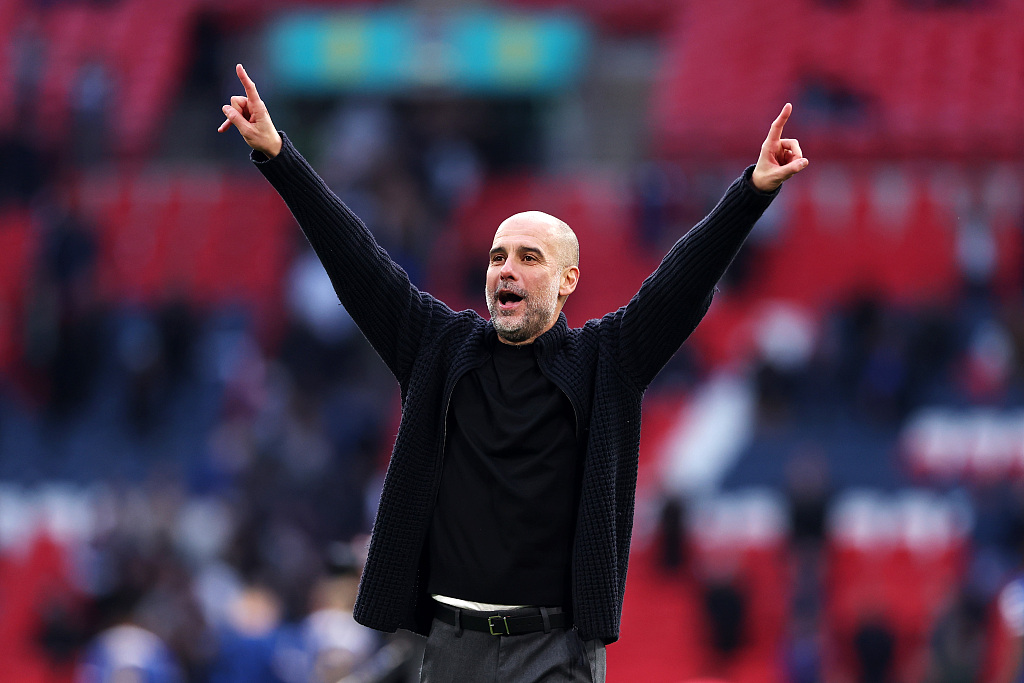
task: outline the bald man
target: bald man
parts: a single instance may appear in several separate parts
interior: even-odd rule
[[[329,189],[273,123],[253,83],[240,64],[235,68],[246,93],[223,107],[222,131],[234,125],[252,149],[251,159],[283,197],[330,276],[341,302],[398,380],[402,398],[402,418],[387,473],[353,615],[361,624],[390,633],[402,627],[427,636],[420,680],[431,683],[474,681],[604,681],[605,645],[618,639],[634,507],[643,391],[704,316],[718,280],[784,181],[807,165],[797,141],[780,136],[792,109],[788,103],[772,125],[757,162],[734,182],[713,212],[678,241],[628,304],[579,328],[569,328],[561,309],[580,281],[579,245],[571,228],[555,217],[534,210],[516,214],[499,225],[491,245],[484,287],[490,321],[471,311],[456,312],[417,287],[377,244],[368,229]]]

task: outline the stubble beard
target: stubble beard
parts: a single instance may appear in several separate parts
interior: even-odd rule
[[[492,323],[499,337],[509,342],[518,343],[524,342],[538,335],[548,323],[557,307],[558,281],[553,284],[551,291],[530,296],[523,290],[514,286],[499,286],[499,290],[506,289],[523,297],[524,309],[520,315],[506,313],[500,310],[497,295],[485,286],[485,297]]]

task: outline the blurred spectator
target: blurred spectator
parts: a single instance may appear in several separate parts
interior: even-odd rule
[[[792,375],[769,362],[760,362],[754,374],[758,400],[758,414],[762,424],[769,427],[787,423],[792,419],[792,403],[797,387]]]
[[[716,562],[704,568],[702,595],[704,610],[713,660],[712,664],[714,673],[725,673],[747,641],[749,602],[747,592],[738,573],[737,567],[730,560]]]
[[[185,86],[192,96],[198,99],[212,100],[220,95],[219,67],[222,60],[224,34],[216,12],[211,8],[201,8],[196,15],[192,37],[192,44],[186,54],[190,56],[191,60]]]
[[[183,683],[184,677],[164,643],[152,633],[135,625],[123,624],[102,632],[85,654],[77,679],[77,683]]]
[[[12,205],[27,206],[45,185],[47,178],[47,163],[43,151],[34,145],[31,137],[26,135],[22,127],[13,127],[8,131],[0,130],[0,159],[5,160],[0,166],[0,210]]]
[[[980,598],[964,588],[953,599],[937,620],[931,635],[925,683],[973,683],[981,678],[988,643],[985,636],[986,622],[986,603]]]
[[[786,465],[786,491],[790,507],[790,518],[791,540],[799,552],[805,550],[816,554],[820,553],[825,541],[827,517],[832,494],[828,476],[827,460],[818,448],[812,447],[808,450],[796,455]]]
[[[680,205],[688,195],[683,173],[677,165],[666,162],[650,161],[637,165],[632,181],[634,219],[641,243],[653,251],[661,250],[666,240],[673,241],[678,238],[677,227],[680,223]]]
[[[685,512],[685,503],[677,496],[667,495],[661,505],[658,528],[659,536],[658,542],[660,563],[662,568],[673,573],[678,571],[684,566],[686,559],[686,544],[685,531],[686,527]]]
[[[100,61],[91,61],[82,65],[72,82],[73,90],[71,95],[72,135],[70,136],[78,162],[83,165],[94,164],[106,159],[110,150],[110,142],[108,132],[110,115],[109,111],[116,95],[114,79],[106,65]]]
[[[84,221],[64,199],[59,199],[47,203],[39,214],[45,236],[41,253],[40,273],[43,279],[56,285],[62,308],[76,312],[85,305],[91,303],[90,299],[83,299],[93,285],[98,257],[98,247],[95,236],[95,228]]]
[[[20,122],[17,132],[24,139],[37,132],[34,127],[32,114],[38,102],[38,90],[47,65],[49,48],[40,19],[33,13],[26,13],[19,23],[12,41],[7,47],[11,61],[11,72],[14,82],[15,104],[14,108]]]
[[[180,293],[171,296],[159,306],[157,313],[157,326],[160,334],[162,355],[167,376],[166,380],[171,390],[177,389],[184,382],[192,378],[194,370],[195,339],[198,335],[198,315],[184,295]]]
[[[798,626],[818,623],[820,618],[825,568],[824,553],[826,537],[826,524],[832,496],[824,454],[813,448],[805,452],[796,454],[786,465],[786,490],[789,506],[791,547],[794,558],[794,585],[792,595],[792,606],[794,618]],[[794,636],[794,654],[803,662],[809,655],[808,651],[815,642],[810,633],[798,628]]]
[[[468,140],[458,137],[433,141],[425,151],[423,157],[431,196],[438,209],[445,214],[449,213],[472,199],[482,183],[482,163],[474,147]]]
[[[1006,639],[1006,645],[999,662],[993,679],[994,683],[1016,683],[1024,674],[1024,575],[1018,573],[1000,590],[996,603],[1000,628],[996,631]]]
[[[329,554],[329,573],[319,579],[313,587],[311,598],[311,612],[300,625],[298,651],[288,660],[292,662],[292,674],[286,678],[291,683],[334,683],[364,669],[379,646],[377,633],[355,622],[352,612],[355,601],[361,565],[347,544],[336,543],[331,546]]]
[[[96,294],[96,277],[97,247],[92,227],[81,221],[64,201],[50,203],[38,214],[45,236],[39,255],[37,274],[28,304],[25,351],[27,366],[41,371],[49,416],[61,419],[74,415],[84,405],[92,393],[104,352],[105,314]]]
[[[960,368],[960,382],[964,393],[971,402],[977,404],[1000,404],[1005,396],[1013,373],[1018,365],[1011,337],[1003,325],[994,318],[980,321],[971,332],[967,349]]]
[[[297,383],[297,390],[309,396],[322,397],[330,385],[339,381],[352,366],[353,347],[361,336],[345,309],[339,302],[329,278],[311,249],[305,245],[291,266],[288,278],[287,300],[291,319],[281,346],[280,356]]]
[[[991,599],[1002,587],[1006,574],[1017,565],[1017,546],[1013,541],[1017,534],[1016,527],[1021,517],[1004,482],[981,483],[974,491],[974,511],[975,517],[971,539],[973,550],[969,577],[969,581]]]
[[[804,77],[797,105],[806,126],[819,126],[831,128],[842,128],[865,124],[870,113],[870,96],[845,82],[842,76],[835,75],[814,74]],[[853,3],[845,2],[847,6]]]
[[[932,401],[934,395],[950,382],[950,370],[962,335],[957,324],[955,308],[933,305],[922,307],[910,313],[912,317],[909,336],[907,378],[910,398],[915,406]]]
[[[880,613],[864,615],[853,632],[852,642],[857,668],[857,683],[888,683],[894,680],[896,637],[887,621]]]
[[[124,406],[127,422],[137,434],[149,434],[161,419],[167,396],[167,371],[164,361],[163,340],[156,322],[147,310],[137,314],[128,316],[121,323],[117,343],[118,359],[126,377],[127,387]]]
[[[279,599],[271,590],[259,585],[248,585],[237,595],[227,610],[227,619],[215,628],[217,647],[210,669],[209,683],[281,683],[282,679],[278,674],[274,666],[275,653],[280,646],[282,637],[281,605]]]
[[[355,186],[371,177],[376,169],[380,168],[393,153],[398,122],[386,102],[369,100],[357,102],[347,102],[340,105],[331,117],[325,129],[330,134],[325,143],[325,181],[346,195]]]
[[[992,295],[992,289],[998,262],[998,247],[989,212],[980,200],[975,199],[960,209],[966,214],[964,220],[956,222],[956,254],[964,289],[970,300],[976,302],[983,302]]]
[[[822,679],[822,644],[823,638],[821,622],[815,618],[804,614],[796,613],[792,620],[785,656],[785,669],[790,683],[819,683]]]
[[[41,624],[37,635],[38,643],[52,666],[58,670],[71,668],[86,640],[86,619],[80,601],[72,599],[67,593],[63,594],[51,588],[51,593],[40,610]]]
[[[799,414],[808,380],[808,373],[817,335],[814,322],[809,314],[799,306],[779,303],[764,306],[757,317],[754,329],[754,339],[757,350],[757,364],[754,373],[757,382],[758,396],[758,411],[763,425],[768,428],[787,425]]]
[[[913,318],[907,319],[896,310],[884,305],[877,295],[859,297],[844,309],[837,319],[840,348],[835,359],[837,376],[832,389],[843,393],[843,399],[850,401],[861,419],[867,419],[878,425],[893,425],[905,416],[911,407],[915,391],[911,384],[908,329],[913,327]]]

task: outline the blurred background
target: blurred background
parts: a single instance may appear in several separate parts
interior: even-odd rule
[[[355,624],[349,611],[399,413],[397,386],[345,313],[282,201],[252,166],[238,133],[216,134],[222,104],[241,91],[233,64],[244,62],[276,122],[419,284],[455,307],[481,310],[486,251],[498,222],[521,209],[545,210],[566,220],[580,236],[582,282],[565,309],[574,326],[624,304],[672,243],[707,212],[756,154],[782,104],[795,104],[785,135],[798,138],[812,165],[786,185],[727,274],[706,320],[658,378],[646,397],[637,516],[620,641],[609,648],[609,680],[681,681],[708,678],[746,683],[1011,681],[1024,629],[1024,4],[1015,0],[566,0],[321,2],[276,0],[0,0],[0,679],[17,683],[97,682],[313,683],[416,680],[418,639],[373,633]]]

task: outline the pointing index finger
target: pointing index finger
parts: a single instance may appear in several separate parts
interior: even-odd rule
[[[772,142],[780,142],[782,131],[792,111],[792,106],[790,103],[786,103],[781,112],[771,126],[768,137],[768,140]]]
[[[243,66],[240,63],[236,65],[236,72],[250,101],[259,101],[259,96],[255,84],[248,76]]]

